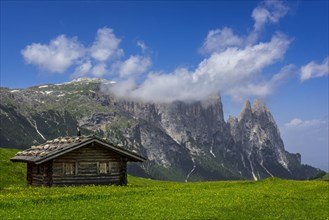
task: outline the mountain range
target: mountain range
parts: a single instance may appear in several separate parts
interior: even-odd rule
[[[83,135],[93,134],[107,139],[114,144],[124,147],[145,157],[147,161],[142,164],[130,164],[128,169],[131,174],[148,178],[179,181],[232,180],[250,179],[257,180],[273,176],[291,179],[306,179],[317,174],[321,170],[301,163],[301,155],[290,153],[286,151],[277,126],[270,111],[262,101],[256,100],[252,105],[246,101],[240,114],[225,121],[223,114],[223,107],[220,96],[214,96],[202,101],[189,102],[177,101],[169,103],[145,103],[141,101],[118,98],[108,90],[115,82],[99,79],[81,78],[62,84],[51,84],[35,86],[24,89],[1,88],[0,119],[0,147],[24,149],[61,136],[76,136],[78,125]]]

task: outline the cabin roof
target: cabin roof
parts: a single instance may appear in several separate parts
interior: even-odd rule
[[[124,156],[128,158],[129,161],[138,162],[142,162],[146,160],[145,158],[135,153],[121,147],[115,145],[105,140],[95,136],[80,136],[76,137],[60,137],[53,140],[49,140],[45,143],[37,146],[33,146],[30,148],[23,151],[17,153],[10,161],[17,162],[31,162],[36,164],[40,164],[53,159],[67,153],[92,143],[96,143],[100,145],[105,148]]]

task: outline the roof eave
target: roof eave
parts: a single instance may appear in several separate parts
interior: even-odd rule
[[[131,152],[123,148],[114,145],[99,139],[100,138],[89,138],[73,147],[68,148],[61,151],[54,152],[54,153],[41,158],[40,157],[36,157],[32,158],[32,157],[28,158],[28,156],[16,156],[10,159],[13,162],[31,162],[37,164],[41,164],[48,161],[56,158],[64,154],[68,153],[88,144],[95,142],[106,147],[107,148],[123,156],[127,157],[128,161],[137,162],[143,162],[147,159],[133,152]]]
[[[25,157],[17,156],[14,157],[9,160],[13,162],[23,162],[30,163],[28,162],[35,163],[35,160],[33,159],[29,159]]]
[[[145,158],[140,156],[136,154],[136,155],[132,152],[130,152],[122,148],[121,149],[117,147],[113,146],[107,142],[101,141],[97,138],[92,138],[94,139],[89,139],[83,142],[82,142],[75,146],[67,149],[63,151],[61,151],[49,156],[35,161],[36,164],[40,164],[56,158],[62,155],[70,152],[88,144],[90,144],[94,142],[96,142],[101,145],[105,146],[115,152],[122,155],[127,157],[129,161],[138,162],[143,162],[147,159]]]

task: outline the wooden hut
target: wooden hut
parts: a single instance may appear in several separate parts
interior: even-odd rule
[[[142,162],[146,159],[137,154],[117,146],[95,136],[80,136],[78,137],[63,137],[48,141],[41,145],[32,147],[17,154],[10,160],[14,162],[27,162],[27,184],[31,186],[59,186],[82,185],[88,185],[92,184],[99,185],[127,185],[127,161],[138,162]]]

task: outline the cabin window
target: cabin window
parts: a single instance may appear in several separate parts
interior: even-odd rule
[[[67,175],[74,175],[75,173],[75,163],[71,162],[72,163],[64,163],[64,174]]]
[[[102,174],[106,174],[108,171],[107,167],[107,163],[102,162],[100,163],[99,164],[99,173]]]
[[[98,168],[98,173],[101,174],[106,174],[110,173],[110,163],[104,162],[100,162]]]

